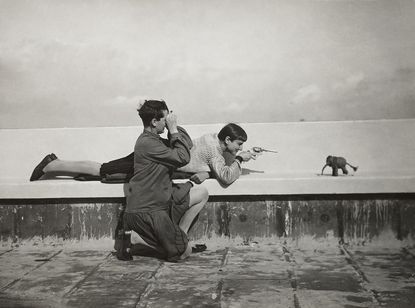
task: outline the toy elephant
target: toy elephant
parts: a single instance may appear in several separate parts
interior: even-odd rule
[[[322,170],[321,174],[323,174],[324,170],[329,165],[332,169],[332,176],[338,176],[338,171],[339,167],[342,170],[343,174],[348,174],[348,170],[346,169],[346,165],[348,165],[355,171],[357,171],[358,167],[355,167],[348,163],[345,158],[341,157],[331,156],[331,155],[326,158],[326,163]]]

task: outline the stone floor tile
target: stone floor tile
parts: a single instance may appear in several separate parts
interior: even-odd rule
[[[380,304],[389,307],[413,307],[415,302],[415,260],[414,256],[403,249],[398,248],[364,247],[353,247],[348,249],[352,257],[364,275],[367,281],[366,285],[375,295]]]
[[[221,307],[264,307],[284,308],[295,307],[293,292],[288,281],[283,279],[279,280],[274,280],[270,279],[264,280],[259,280],[249,279],[239,280],[225,279],[223,283],[221,299]]]
[[[0,255],[0,291],[3,291],[9,288],[27,275],[32,271],[42,266],[49,261],[48,260],[62,251],[59,249],[33,249],[29,250],[25,249],[16,249]]]
[[[305,242],[298,246],[295,242],[267,244],[257,242],[220,247],[193,255],[187,261],[172,263],[150,258],[137,257],[127,262],[117,260],[108,250],[38,249],[15,249],[0,255],[0,307],[56,307],[60,308],[73,307],[224,307],[292,307],[296,308],[319,307],[412,307],[415,302],[415,259],[410,249],[381,247],[328,245],[309,245]]]
[[[298,298],[299,307],[304,308],[320,308],[318,307],[337,308],[352,307],[356,308],[360,307],[365,308],[372,308],[379,307],[376,302],[374,302],[370,294],[364,293],[343,292],[339,291],[317,290],[305,290],[301,289],[297,290],[296,294]]]

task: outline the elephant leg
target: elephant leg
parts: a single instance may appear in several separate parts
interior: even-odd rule
[[[337,166],[333,166],[332,169],[332,176],[338,176],[338,167]]]
[[[347,175],[348,173],[348,171],[345,166],[341,168],[343,173],[343,174]]]

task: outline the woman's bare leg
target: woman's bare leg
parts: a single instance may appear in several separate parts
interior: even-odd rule
[[[208,200],[209,195],[207,189],[202,186],[191,187],[190,193],[190,197],[189,208],[183,216],[180,221],[179,226],[185,233],[187,233],[194,219],[199,213],[201,211]]]
[[[186,233],[188,232],[191,225],[194,219],[199,213],[201,211],[208,200],[209,195],[206,188],[202,186],[193,187],[190,191],[190,195],[189,208],[180,220],[179,227]],[[189,241],[185,252],[180,256],[181,260],[188,258],[192,253],[192,247]]]
[[[145,245],[151,247],[155,249],[154,247],[146,243],[138,233],[132,230],[131,233],[131,243],[134,244],[140,244]]]
[[[183,260],[187,258],[191,255],[192,251],[192,248],[189,243],[184,253],[180,256],[180,260]]]
[[[56,175],[79,174],[84,174],[96,176],[100,176],[100,169],[102,164],[94,161],[73,161],[56,159],[50,162],[42,171],[47,174],[52,172],[56,177]]]

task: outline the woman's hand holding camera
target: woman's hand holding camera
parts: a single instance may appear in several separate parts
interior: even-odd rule
[[[177,133],[178,133],[177,124],[177,116],[170,111],[170,112],[166,117],[166,124],[167,128],[170,133],[170,134]]]

